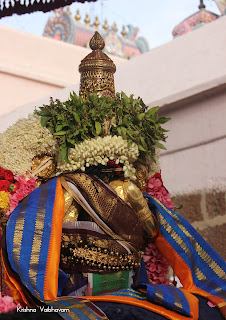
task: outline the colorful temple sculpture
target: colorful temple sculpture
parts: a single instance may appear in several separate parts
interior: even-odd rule
[[[62,8],[55,10],[54,15],[49,18],[44,29],[43,36],[52,38],[83,47],[88,47],[88,44],[95,31],[99,31],[105,42],[105,47],[104,52],[108,54],[114,55],[128,59],[149,51],[149,46],[147,40],[143,37],[137,37],[139,30],[138,28],[131,25],[127,26],[128,30],[123,26],[120,37],[118,34],[118,29],[115,22],[110,28],[106,18],[102,27],[101,27],[97,15],[94,22],[92,24],[87,12],[83,23],[78,9],[74,20],[72,17],[68,6],[66,10]]]
[[[191,31],[215,20],[220,16],[216,14],[209,11],[205,9],[205,4],[204,6],[203,0],[201,0],[200,3],[199,7],[199,11],[195,13],[188,17],[177,25],[173,30],[172,33],[174,38],[178,36],[180,36]],[[221,7],[221,12],[223,15],[223,5],[222,3],[220,8],[216,2],[219,8],[219,11]]]
[[[218,8],[222,15],[226,14],[226,0],[215,0],[215,2]]]

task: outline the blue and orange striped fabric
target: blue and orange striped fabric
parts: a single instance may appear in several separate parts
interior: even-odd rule
[[[189,303],[182,290],[171,285],[151,284],[141,284],[141,288],[142,286],[146,287],[146,291],[147,299],[148,301],[153,302],[160,305],[164,305],[165,307],[175,311],[181,314],[189,317],[191,313],[191,309],[190,308]]]
[[[203,239],[187,221],[176,213],[165,206],[156,199],[145,194],[148,200],[150,208],[158,221],[159,233],[155,241],[156,245],[172,267],[179,278],[184,288],[180,290],[171,288],[147,285],[146,290],[147,295],[129,288],[110,295],[91,297],[86,297],[92,301],[107,301],[131,304],[151,310],[171,319],[198,319],[198,304],[197,299],[193,294],[199,295],[208,299],[219,308],[224,316],[226,312],[226,263]],[[62,187],[59,179],[52,179],[35,190],[19,204],[17,208],[11,214],[7,224],[6,233],[6,239],[8,259],[12,269],[18,274],[24,286],[39,300],[51,300],[56,299],[56,305],[67,277],[65,273],[59,270],[62,227],[64,212],[64,197]],[[23,289],[12,274],[5,268],[6,273],[13,292],[15,301],[20,302],[23,297]],[[178,307],[182,300],[182,308]],[[60,298],[62,305],[64,300]],[[171,310],[167,309],[171,306]]]
[[[185,291],[175,288],[173,297],[166,291],[170,290],[169,286],[161,285],[149,285],[145,284],[146,290],[145,288],[145,292],[137,290],[130,288],[126,288],[112,293],[104,294],[99,296],[95,296],[85,297],[94,302],[100,301],[109,302],[114,302],[127,304],[132,305],[146,309],[159,314],[169,319],[174,320],[198,320],[199,313],[198,300],[195,296]],[[163,295],[162,289],[165,291]],[[142,285],[141,288],[145,286]]]
[[[57,298],[58,290],[58,281],[62,284],[68,278],[62,271],[59,275],[59,267],[62,227],[64,212],[64,197],[62,187],[59,179],[53,179],[36,189],[19,204],[9,217],[6,230],[6,238],[8,258],[12,268],[19,276],[24,286],[37,298],[41,300],[52,299]]]
[[[68,320],[73,320],[77,319],[82,320],[108,320],[107,316],[96,306],[85,297],[63,297],[65,298],[60,298],[50,301],[46,301],[46,304],[55,309],[55,310],[63,319]]]
[[[197,232],[185,219],[165,206],[158,200],[146,194],[143,195],[148,199],[148,202],[151,210],[155,216],[158,222],[160,232],[156,239],[156,244],[159,250],[168,261],[181,282],[184,288],[190,292],[204,297],[211,301],[215,305],[216,305],[224,316],[226,315],[226,263],[217,253]]]

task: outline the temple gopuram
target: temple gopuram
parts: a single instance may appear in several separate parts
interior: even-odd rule
[[[95,31],[98,30],[105,42],[105,46],[104,53],[113,55],[128,59],[149,51],[149,46],[147,40],[143,37],[138,37],[139,28],[130,25],[127,26],[127,31],[124,25],[119,36],[116,22],[111,26],[107,25],[109,24],[106,18],[102,27],[101,26],[97,15],[95,20],[92,24],[87,12],[83,22],[78,9],[74,18],[72,16],[69,7],[65,9],[61,8],[54,11],[54,15],[49,18],[44,29],[43,36],[52,38],[83,47],[88,47],[88,44]]]
[[[199,11],[186,18],[186,19],[181,22],[173,29],[172,34],[174,38],[182,35],[198,28],[219,18],[219,15],[216,14],[209,11],[205,9],[205,4],[204,6],[203,0],[200,0],[199,9]],[[222,10],[223,10],[222,5],[221,3],[221,6],[216,2],[217,5],[222,14],[224,14]]]

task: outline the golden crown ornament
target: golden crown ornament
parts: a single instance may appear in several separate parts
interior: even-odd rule
[[[116,68],[114,62],[104,53],[101,51],[105,48],[105,43],[103,39],[100,34],[96,31],[90,41],[90,47],[93,51],[85,57],[81,62],[79,66],[79,72],[81,73],[80,84],[80,90],[79,95],[84,99],[86,99],[87,94],[91,94],[96,91],[98,96],[101,97],[106,96],[104,97],[115,98],[114,75]]]

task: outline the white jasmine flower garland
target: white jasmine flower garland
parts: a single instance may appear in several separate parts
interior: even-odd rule
[[[0,135],[0,164],[4,169],[8,169],[12,171],[15,175],[22,175],[31,169],[32,165],[32,160],[35,156],[43,154],[47,154],[52,156],[57,153],[57,144],[56,140],[47,128],[41,126],[40,116],[36,115],[30,114],[27,119],[20,119],[13,125],[8,128],[5,132]]]
[[[94,138],[75,145],[75,148],[70,148],[68,155],[69,163],[62,162],[59,158],[58,163],[58,174],[65,171],[75,171],[79,169],[85,172],[85,168],[90,166],[107,165],[108,161],[111,160],[115,161],[116,164],[122,164],[125,177],[135,180],[135,169],[132,163],[136,161],[139,155],[138,146],[133,142],[130,146],[127,141],[120,136],[109,136]]]

